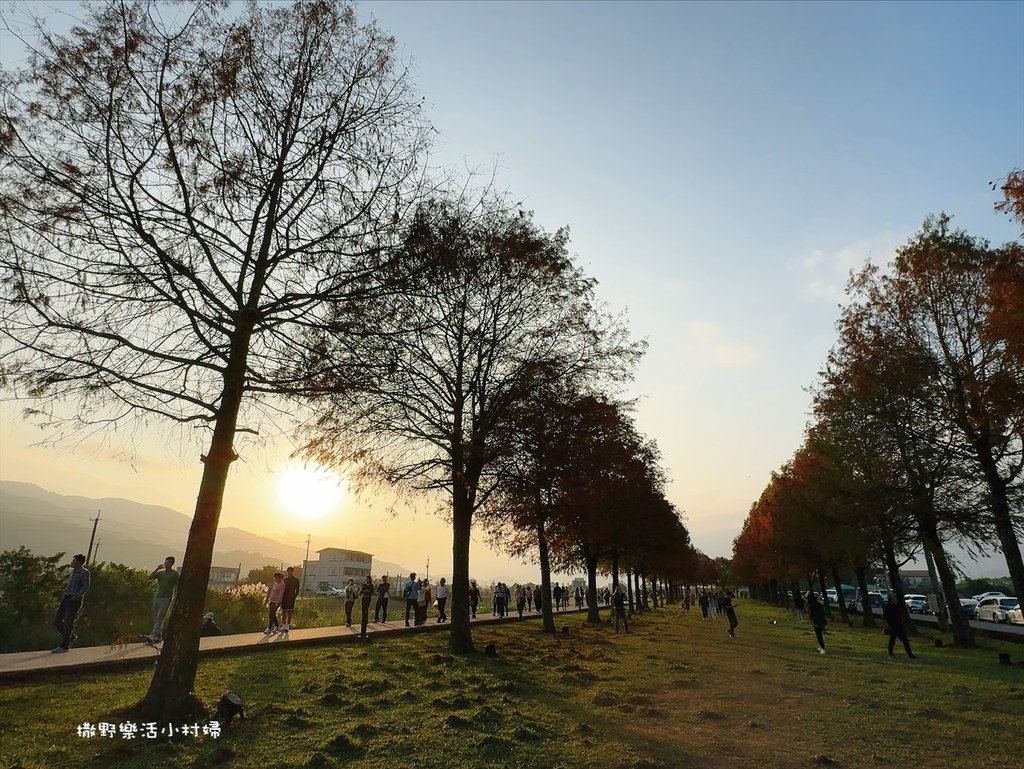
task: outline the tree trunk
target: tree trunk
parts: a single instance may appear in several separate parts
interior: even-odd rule
[[[598,623],[601,621],[599,609],[596,580],[597,576],[597,563],[598,559],[596,555],[592,556],[589,553],[585,553],[585,561],[587,570],[588,582],[588,609],[587,622]]]
[[[642,573],[639,576],[640,582],[640,586],[642,593],[642,601],[645,612],[646,611],[651,609],[648,598],[647,581],[646,574]]]
[[[541,575],[542,607],[542,630],[552,634],[556,632],[551,601],[546,597],[551,595],[550,565],[548,545],[544,529],[544,525],[541,521],[537,526],[539,559]]]
[[[849,626],[851,623],[849,617],[848,609],[844,593],[842,589],[842,581],[837,566],[832,565],[832,575],[836,590],[841,620],[845,624]]]
[[[660,608],[659,607],[658,580],[656,577],[651,579],[651,588],[652,604],[654,609]]]
[[[636,608],[637,614],[647,609],[643,604],[641,588],[640,574],[639,570],[635,569],[633,571],[633,575],[635,586],[635,592]]]
[[[979,458],[990,494],[990,505],[995,527],[1004,556],[1015,595],[1024,600],[1024,562],[1019,541],[1016,536],[1011,518],[1006,481],[1000,476],[996,462],[990,451],[984,451],[979,446],[977,449]]]
[[[956,579],[940,541],[936,531],[926,531],[922,531],[923,545],[931,551],[946,600],[950,615],[954,644],[963,647],[973,647],[977,645],[974,638],[972,629],[960,603],[956,587]]]
[[[450,596],[449,624],[450,622],[449,650],[455,654],[464,654],[474,651],[471,632],[471,614],[469,606],[469,556],[472,520],[472,506],[465,483],[461,479],[461,472],[455,472],[453,476],[453,572]]]
[[[631,617],[634,613],[634,605],[632,581],[632,570],[627,567],[626,574],[626,580],[628,603],[628,615]]]
[[[618,549],[613,549],[612,554],[612,578],[613,590],[618,587],[619,583]]]
[[[778,581],[776,578],[772,578],[769,582],[769,591],[770,601],[773,605],[780,606],[782,605],[779,595],[778,585]]]
[[[856,576],[861,598],[862,626],[866,628],[872,628],[876,627],[874,616],[873,608],[870,604],[866,579],[866,566],[860,565],[854,568]]]
[[[949,616],[946,610],[946,603],[943,595],[940,581],[936,569],[934,559],[926,546],[924,551],[927,569],[929,574],[930,592],[936,596],[938,613],[937,617],[939,629],[943,632],[950,632],[949,620]]]
[[[205,716],[205,709],[193,693],[199,655],[200,632],[213,553],[229,468],[236,457],[232,446],[243,394],[248,342],[248,336],[240,335],[232,346],[237,351],[224,373],[225,382],[208,454],[202,458],[204,465],[194,516],[188,535],[180,576],[163,643],[149,688],[139,707],[140,713],[148,721],[182,722]]]

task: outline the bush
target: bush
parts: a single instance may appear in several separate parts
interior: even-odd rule
[[[215,615],[215,620],[224,634],[249,633],[261,629],[265,626],[266,610],[264,604],[267,588],[264,584],[245,584],[229,590],[208,589],[205,607],[205,611],[212,611]]]
[[[0,626],[0,652],[6,653],[50,648],[55,637],[52,620],[66,583],[66,572],[62,572],[57,565],[64,557],[65,553],[58,553],[53,556],[37,556],[22,545],[16,550],[8,550],[0,553],[0,615],[4,618]]]

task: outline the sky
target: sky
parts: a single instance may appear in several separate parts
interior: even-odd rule
[[[998,197],[989,184],[1024,164],[1024,2],[800,3],[585,3],[366,2],[358,10],[392,34],[421,91],[438,134],[432,161],[439,166],[498,171],[496,181],[551,231],[568,224],[573,239],[569,250],[599,283],[597,294],[614,311],[625,311],[633,334],[650,345],[631,387],[639,428],[659,443],[671,480],[667,497],[681,510],[695,545],[711,556],[730,555],[732,541],[770,476],[799,447],[810,409],[808,392],[832,345],[846,276],[868,259],[884,265],[930,214],[947,213],[967,232],[999,244],[1019,236],[1019,228],[992,208]],[[230,477],[221,522],[301,544],[312,533],[312,548],[343,544],[416,569],[430,557],[432,574],[451,570],[451,530],[434,514],[404,506],[394,515],[388,499],[355,498],[332,482],[322,486],[337,498],[318,515],[308,514],[327,499],[315,490],[297,513],[279,494],[291,445],[284,435],[242,457]],[[132,462],[117,458],[98,441],[59,452],[31,445],[45,436],[16,418],[17,403],[0,405],[0,478],[38,483],[57,493],[125,497],[191,512],[200,474],[196,448],[154,428]],[[537,573],[476,541],[470,559],[474,575],[503,574],[529,580]],[[0,59],[8,66],[21,54],[0,29]],[[311,485],[302,479],[287,497],[293,504]],[[35,9],[73,10],[73,6],[39,3]]]

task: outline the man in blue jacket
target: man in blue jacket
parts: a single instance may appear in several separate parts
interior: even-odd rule
[[[82,605],[83,599],[90,586],[90,572],[83,566],[87,558],[82,554],[76,554],[71,561],[71,571],[68,577],[68,583],[63,593],[53,621],[54,626],[62,637],[60,645],[52,649],[52,653],[63,653],[68,651],[71,645],[78,637],[73,631],[75,619]]]

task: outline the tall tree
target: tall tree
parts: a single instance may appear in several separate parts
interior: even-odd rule
[[[511,211],[488,195],[475,206],[463,200],[436,199],[421,206],[408,232],[403,251],[410,262],[423,265],[421,286],[388,304],[374,303],[339,314],[321,341],[326,354],[344,372],[356,367],[368,373],[362,386],[353,388],[345,378],[336,386],[326,383],[321,418],[311,427],[306,454],[324,463],[349,463],[362,481],[404,485],[412,490],[441,492],[443,513],[450,516],[453,533],[453,569],[449,645],[455,654],[472,650],[469,603],[469,543],[474,515],[493,493],[500,479],[498,458],[510,452],[515,410],[539,387],[556,378],[581,376],[583,372],[615,374],[624,361],[638,356],[642,347],[630,342],[622,326],[598,313],[593,299],[593,281],[584,276],[566,250],[568,232],[546,233],[523,211]],[[372,351],[353,350],[330,335],[334,327],[346,330],[357,324],[382,334],[382,343]]]
[[[193,430],[203,444],[203,471],[177,594],[157,666],[142,709],[151,720],[177,720],[202,709],[193,695],[203,603],[228,470],[236,458],[238,432],[255,432],[279,397],[302,397],[321,380],[319,373],[291,364],[307,343],[307,331],[328,322],[328,308],[373,290],[382,269],[393,279],[391,237],[414,195],[428,133],[406,71],[395,58],[395,41],[372,24],[360,26],[351,7],[337,0],[236,7],[212,0],[172,6],[151,0],[85,3],[81,23],[63,37],[41,28],[25,69],[4,73],[0,85],[0,329],[3,338],[0,384],[40,403],[31,414],[70,429],[73,436],[128,424],[127,435],[159,418]]]

